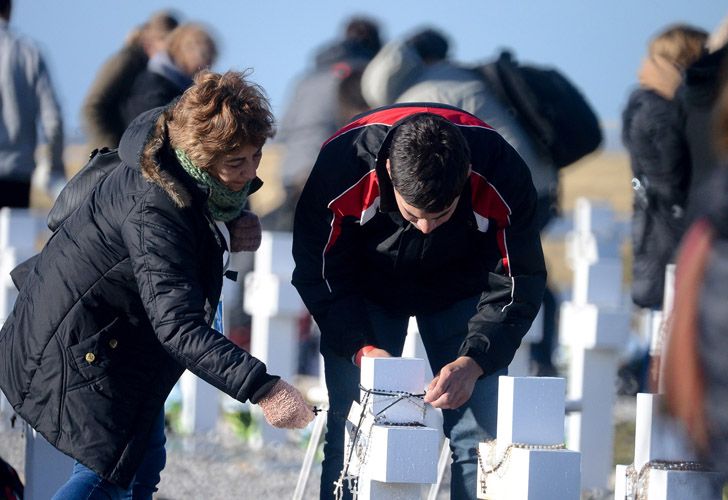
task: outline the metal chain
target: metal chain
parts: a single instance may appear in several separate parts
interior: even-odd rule
[[[652,460],[644,464],[637,473],[634,463],[627,466],[626,473],[627,482],[625,490],[625,500],[647,500],[649,488],[649,474],[651,470],[684,471],[708,471],[709,469],[702,463],[695,461],[680,461]]]
[[[356,453],[361,468],[367,461],[371,444],[371,438],[372,426],[370,426],[364,447],[359,446],[362,435],[362,426],[365,419],[367,406],[372,395],[390,397],[395,400],[373,415],[375,424],[395,426],[422,426],[421,422],[403,423],[387,422],[385,411],[403,401],[407,401],[414,404],[422,411],[423,421],[426,415],[427,406],[423,401],[425,393],[418,394],[401,391],[390,391],[378,389],[366,389],[359,384],[359,389],[364,392],[359,419],[352,438],[349,443],[349,448],[345,450],[343,467],[338,479],[335,483],[334,495],[337,500],[343,498],[344,481],[347,483],[347,489],[356,497],[358,493],[358,477],[349,474],[349,468],[353,454]],[[316,408],[315,411],[325,411]]]
[[[484,443],[489,448],[488,457],[483,459],[479,447],[476,450],[478,460],[478,464],[481,474],[480,485],[481,493],[485,494],[487,490],[487,479],[490,474],[496,473],[499,477],[503,477],[505,473],[505,467],[508,463],[511,454],[511,450],[515,449],[538,450],[555,450],[566,449],[564,443],[541,445],[522,443],[509,443],[500,459],[494,462],[494,455],[497,443],[495,439]],[[489,465],[489,469],[485,469],[484,463]]]

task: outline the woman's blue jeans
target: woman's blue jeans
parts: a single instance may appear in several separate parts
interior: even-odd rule
[[[56,492],[52,500],[123,500],[127,499],[140,500],[151,500],[153,493],[157,491],[157,485],[160,480],[160,474],[166,464],[164,412],[161,412],[150,433],[146,454],[129,488],[124,489],[109,482],[87,467],[76,461],[71,477],[68,482]]]
[[[498,376],[506,374],[508,370],[504,369],[494,374],[478,380],[470,400],[459,409],[443,411],[443,426],[445,435],[449,438],[452,455],[451,476],[451,498],[460,500],[475,499],[477,490],[477,449],[479,442],[495,438],[497,416]],[[333,353],[326,345],[322,345],[321,351],[324,358],[326,380],[329,398],[329,407],[321,482],[320,496],[322,500],[333,499],[334,484],[338,478],[343,465],[345,421],[353,400],[359,400],[360,371],[351,361]],[[447,309],[417,316],[418,327],[433,373],[437,374],[443,366],[455,360],[462,342],[467,334],[468,322],[475,313],[479,297],[473,297],[456,303]],[[393,355],[400,355],[403,348],[409,320],[409,316],[393,314],[378,306],[370,305],[370,318],[377,340],[377,346],[386,350]],[[345,485],[345,498],[351,498]]]

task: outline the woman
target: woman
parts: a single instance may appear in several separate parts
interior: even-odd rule
[[[682,121],[677,104],[673,100],[684,70],[703,53],[707,35],[705,31],[685,25],[675,25],[664,30],[651,40],[646,58],[640,70],[640,87],[632,93],[623,114],[622,139],[630,155],[635,194],[632,231],[633,265],[632,300],[639,307],[655,310],[662,308],[665,268],[672,260],[684,229],[684,211],[690,175],[690,160],[682,129]]]
[[[199,71],[210,68],[217,58],[217,45],[210,31],[200,24],[194,23],[186,23],[175,28],[164,40],[164,49],[156,51],[149,59],[145,70],[138,74],[131,85],[124,101],[120,103],[120,111],[123,124],[127,126],[141,113],[156,107],[165,105],[183,93],[193,82],[193,78]]]
[[[223,280],[224,252],[256,249],[261,233],[256,217],[243,210],[247,196],[261,186],[256,174],[263,144],[272,134],[273,117],[262,91],[239,73],[216,74],[204,71],[176,103],[141,114],[130,126],[120,142],[120,164],[99,182],[54,233],[21,286],[15,307],[0,333],[0,386],[17,412],[55,447],[78,460],[71,478],[55,498],[121,498],[133,493],[133,498],[151,498],[164,463],[163,403],[185,368],[235,398],[260,405],[269,423],[281,427],[304,427],[314,416],[298,392],[284,381],[267,373],[264,364],[211,328]]]

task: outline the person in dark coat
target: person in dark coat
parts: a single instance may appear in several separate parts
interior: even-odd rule
[[[262,184],[255,175],[266,139],[272,135],[273,117],[261,89],[236,72],[221,74],[202,72],[194,84],[175,104],[146,112],[131,124],[121,140],[119,165],[103,178],[57,228],[22,282],[15,306],[0,332],[0,386],[15,411],[54,446],[77,460],[72,477],[54,498],[121,498],[133,492],[133,498],[151,498],[164,464],[163,403],[185,368],[234,398],[260,405],[269,423],[281,427],[304,427],[314,416],[297,390],[267,371],[265,365],[211,327],[221,294],[225,257],[231,252],[256,249],[261,239],[258,218],[244,210],[245,199]]]
[[[710,188],[708,183],[712,173],[722,164],[715,147],[711,131],[715,106],[720,90],[728,54],[728,46],[724,38],[723,45],[712,45],[710,50],[686,69],[683,82],[677,92],[676,100],[680,106],[683,117],[683,131],[690,156],[691,174],[687,203],[686,221],[690,223],[697,219],[700,215],[697,210]]]
[[[666,264],[671,263],[684,229],[684,215],[687,191],[690,180],[690,159],[682,128],[682,117],[679,107],[673,100],[681,79],[682,71],[702,55],[708,32],[690,26],[676,25],[663,30],[650,42],[648,55],[640,70],[640,87],[633,92],[623,113],[622,139],[630,155],[634,191],[632,237],[633,262],[632,299],[637,306],[657,310],[662,307]]]
[[[168,12],[159,12],[150,17],[148,21],[131,33],[123,47],[106,61],[98,72],[85,97],[82,112],[85,131],[88,135],[87,144],[92,148],[99,148],[103,147],[116,148],[127,125],[121,118],[121,108],[137,76],[146,69],[149,59],[164,48],[164,40],[178,24],[176,17]]]
[[[340,105],[340,85],[346,80],[348,85],[359,84],[359,80],[351,77],[363,69],[380,48],[379,27],[375,21],[360,16],[347,20],[343,38],[328,44],[316,53],[314,66],[296,82],[291,98],[282,117],[275,141],[282,146],[280,171],[285,197],[281,206],[263,219],[264,226],[272,230],[291,231],[293,226],[293,214],[301,191],[323,142],[352,117]]]
[[[185,91],[192,83],[194,75],[201,70],[211,67],[217,57],[217,45],[210,33],[204,26],[196,23],[186,23],[173,30],[166,40],[166,50],[159,51],[150,58],[146,69],[137,76],[121,109],[122,121],[126,127],[141,113],[153,108],[166,105]]]

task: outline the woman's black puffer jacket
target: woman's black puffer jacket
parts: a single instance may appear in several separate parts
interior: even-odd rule
[[[164,401],[185,368],[238,400],[258,402],[278,379],[266,373],[266,366],[210,327],[222,287],[224,242],[206,208],[206,193],[193,183],[165,148],[152,160],[142,160],[143,147],[150,140],[160,109],[141,114],[125,133],[120,146],[120,165],[105,176],[54,233],[22,284],[15,307],[0,332],[0,386],[17,413],[52,444],[115,484],[128,487],[142,458],[151,425],[163,407]]]

